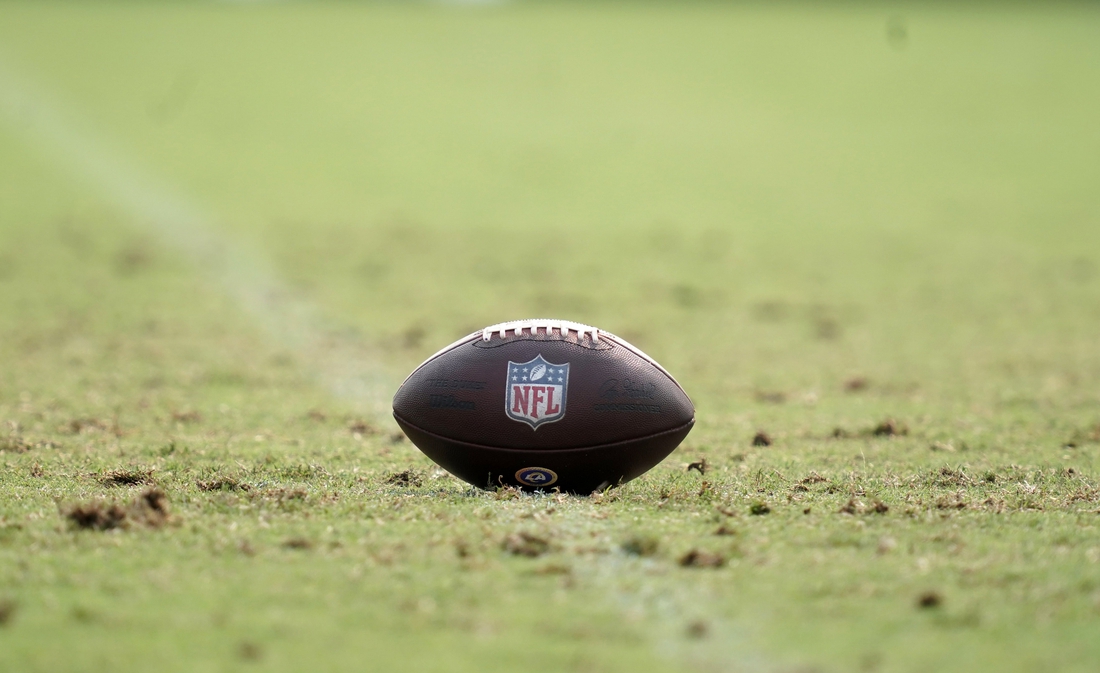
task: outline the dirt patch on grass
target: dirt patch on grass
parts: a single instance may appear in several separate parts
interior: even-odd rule
[[[869,387],[870,383],[868,379],[861,376],[853,377],[844,382],[844,388],[846,392],[856,392],[865,390]]]
[[[909,432],[908,427],[903,423],[892,418],[887,418],[874,427],[871,433],[874,436],[906,436]]]
[[[819,317],[814,319],[814,333],[817,338],[823,340],[832,340],[837,339],[841,336],[842,330],[840,323],[832,318],[826,317]]]
[[[71,506],[63,511],[64,516],[78,529],[105,531],[140,526],[151,528],[160,528],[170,521],[167,496],[160,488],[148,488],[137,498],[128,504],[113,502],[92,501]]]
[[[474,550],[468,542],[464,539],[457,539],[452,542],[457,559],[465,559],[471,557],[473,554]]]
[[[260,661],[263,657],[263,650],[258,644],[248,641],[241,641],[237,647],[237,655],[241,660],[253,662]]]
[[[726,564],[726,558],[721,554],[704,550],[696,549],[692,549],[682,556],[679,560],[679,564],[684,567],[699,568],[720,568]]]
[[[13,453],[20,454],[28,452],[32,450],[46,448],[46,449],[59,448],[58,444],[48,441],[30,441],[18,434],[12,434],[7,437],[0,439],[0,454],[7,453]]]
[[[192,410],[188,410],[186,411],[176,411],[171,414],[172,420],[179,423],[188,424],[201,423],[202,417],[199,412]]]
[[[308,550],[312,549],[314,545],[312,541],[303,537],[293,537],[287,539],[282,543],[282,547],[293,550]]]
[[[353,419],[348,422],[347,427],[348,431],[354,435],[364,436],[376,434],[380,432],[377,428],[363,420],[359,419]]]
[[[782,404],[786,402],[787,398],[786,393],[779,391],[757,391],[754,395],[756,400],[759,402],[773,404]]]
[[[961,470],[953,469],[945,466],[931,473],[929,481],[933,486],[942,487],[967,487],[971,485],[972,480],[966,473]]]
[[[917,599],[917,606],[922,609],[933,609],[942,606],[944,600],[942,595],[938,591],[930,590],[920,594]]]
[[[861,514],[864,510],[864,506],[862,502],[853,498],[848,501],[845,505],[840,508],[839,513],[851,515]]]
[[[106,504],[98,502],[91,502],[73,506],[64,514],[77,528],[103,531],[125,527],[128,515],[125,507],[117,504]]]
[[[224,491],[236,491],[249,492],[252,488],[249,484],[241,482],[232,477],[215,477],[208,480],[200,480],[195,482],[198,489],[205,492]]]
[[[772,511],[769,505],[765,502],[759,502],[751,503],[749,510],[750,514],[757,516],[767,515]]]
[[[404,487],[420,487],[423,483],[423,477],[418,473],[412,470],[406,469],[406,470],[390,474],[385,479],[384,483]]]
[[[936,508],[942,510],[958,510],[965,509],[968,505],[963,497],[962,493],[956,493],[949,496],[942,496],[938,498],[935,504]]]
[[[686,634],[688,638],[699,639],[706,638],[710,632],[709,626],[706,621],[697,620],[689,623],[686,628]]]
[[[1075,431],[1069,440],[1063,445],[1067,448],[1075,448],[1087,443],[1100,443],[1100,422],[1090,427]]]
[[[550,551],[551,546],[549,540],[543,537],[530,533],[521,531],[507,536],[502,543],[502,548],[506,551],[514,555],[532,558],[538,557]]]
[[[33,445],[29,443],[20,436],[10,436],[0,440],[0,453],[8,452],[15,453],[24,453],[32,449]]]
[[[14,600],[5,598],[0,600],[0,628],[10,623],[14,616],[18,607]]]
[[[169,514],[167,493],[158,488],[151,488],[144,491],[135,502],[131,512],[131,519],[150,527],[162,527],[168,520]]]
[[[270,489],[265,489],[261,491],[253,490],[247,492],[250,499],[273,503],[277,506],[282,507],[286,507],[296,503],[304,502],[308,498],[308,493],[305,489],[299,488],[274,488]]]
[[[135,469],[126,469],[110,470],[99,474],[95,476],[96,480],[101,484],[108,487],[130,486],[143,485],[150,485],[154,483],[151,470],[137,468]]]
[[[79,434],[103,430],[108,428],[107,424],[96,418],[87,417],[85,418],[78,418],[70,420],[67,426],[68,432],[72,434]]]
[[[889,506],[879,500],[875,500],[871,505],[867,505],[857,498],[851,498],[845,505],[840,508],[839,513],[850,515],[875,514],[886,514],[889,510]]]
[[[754,434],[751,444],[755,447],[767,447],[772,445],[773,441],[770,435],[763,431],[759,431]]]
[[[633,536],[625,541],[622,545],[622,550],[628,554],[645,557],[656,555],[659,550],[659,542],[657,538],[648,536]]]
[[[564,564],[554,563],[549,563],[534,570],[534,573],[538,575],[557,575],[569,577],[573,571],[572,567]]]

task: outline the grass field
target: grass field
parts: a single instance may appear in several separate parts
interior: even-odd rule
[[[0,669],[7,671],[371,670],[376,671],[1094,671],[1100,668],[1100,81],[1100,8],[1091,4],[516,3],[484,6],[328,3],[86,3],[0,2],[0,422]],[[672,371],[697,403],[698,424],[681,449],[643,478],[591,498],[474,491],[440,471],[399,435],[383,404],[406,373],[441,346],[483,325],[538,314],[593,323],[634,341]]]

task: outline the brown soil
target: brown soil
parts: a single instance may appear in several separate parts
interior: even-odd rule
[[[510,535],[505,538],[502,543],[502,548],[510,553],[514,555],[528,557],[532,558],[540,556],[546,553],[550,550],[550,542],[545,538],[526,532],[518,532]]]
[[[684,567],[705,568],[719,568],[725,565],[726,561],[725,557],[717,553],[704,550],[692,549],[679,559],[679,564]]]
[[[869,387],[869,381],[864,377],[854,377],[847,380],[844,385],[844,389],[849,392],[855,392],[864,390]]]
[[[106,424],[99,420],[94,418],[78,418],[70,421],[68,425],[68,429],[71,434],[79,434],[87,430],[102,430],[107,428]]]
[[[936,502],[937,509],[946,510],[956,509],[957,510],[965,509],[968,505],[963,499],[961,494],[957,493],[949,497],[947,496],[940,497]]]
[[[454,547],[457,558],[467,558],[471,556],[472,550],[466,540],[460,539],[454,541]]]
[[[129,470],[112,470],[104,472],[95,477],[102,485],[110,487],[123,486],[130,486],[146,484],[153,484],[152,470],[136,469]]]
[[[688,637],[698,639],[706,638],[709,634],[709,626],[705,621],[697,620],[688,624],[686,631]]]
[[[625,541],[622,546],[623,551],[629,554],[640,556],[653,556],[659,551],[659,542],[657,538],[645,536],[634,536]]]
[[[937,608],[941,606],[943,602],[943,598],[941,594],[933,590],[930,590],[923,593],[918,596],[917,603],[918,607],[924,609]]]
[[[164,526],[170,519],[166,494],[158,488],[154,487],[145,490],[139,497],[127,505],[97,501],[75,505],[64,511],[64,515],[76,528],[101,531],[139,526],[158,528]]]
[[[177,411],[172,413],[172,420],[181,423],[197,423],[202,420],[202,416],[197,411],[191,410],[186,411]]]
[[[2,627],[11,621],[17,609],[17,605],[12,599],[0,599],[0,627]]]
[[[903,436],[908,434],[908,429],[906,425],[892,418],[888,418],[877,425],[872,431],[873,436]]]
[[[255,643],[247,641],[241,641],[237,647],[237,654],[242,660],[249,661],[258,661],[263,658],[263,652],[261,647]]]
[[[412,470],[406,470],[388,475],[385,479],[385,483],[405,487],[420,487],[423,482],[422,476]]]
[[[861,514],[866,510],[864,505],[859,499],[852,498],[843,506],[839,509],[839,513],[853,515]]]
[[[243,483],[231,477],[216,477],[209,480],[201,480],[196,482],[196,486],[202,491],[210,492],[213,491],[250,491],[252,487],[248,483]]]
[[[95,502],[73,506],[64,515],[79,528],[94,530],[109,530],[124,527],[127,523],[127,512],[122,506],[115,504],[107,504]]]
[[[759,430],[754,436],[752,440],[752,445],[756,447],[764,447],[771,446],[773,442],[772,438],[767,433]]]
[[[348,431],[354,434],[367,435],[375,434],[379,431],[376,428],[365,421],[357,419],[353,419],[347,425]]]
[[[256,495],[266,500],[270,500],[280,503],[297,500],[305,500],[309,494],[305,489],[299,488],[292,489],[280,488],[268,489],[261,492],[252,492]]]
[[[32,449],[33,445],[28,442],[18,435],[13,435],[0,440],[0,453],[6,452],[19,453],[24,453]]]
[[[952,487],[969,486],[971,483],[971,479],[965,472],[944,466],[937,472],[933,472],[931,480],[933,485],[944,487]]]
[[[785,393],[777,391],[757,391],[755,394],[755,399],[759,402],[775,404],[782,404],[786,401],[787,397]]]

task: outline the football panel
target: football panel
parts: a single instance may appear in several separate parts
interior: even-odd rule
[[[683,440],[691,430],[694,421],[669,431],[620,443],[576,449],[552,451],[528,451],[497,448],[456,441],[423,430],[395,415],[396,420],[409,439],[426,455],[453,475],[479,488],[490,489],[502,486],[514,486],[529,490],[551,490],[556,487],[565,492],[587,495],[593,491],[629,481],[641,475],[666,458]]]
[[[426,431],[466,443],[495,445],[503,448],[559,450],[606,444],[652,435],[679,427],[694,418],[694,409],[687,395],[662,369],[627,348],[604,339],[597,350],[570,341],[543,339],[515,339],[486,348],[478,340],[464,342],[433,358],[411,374],[394,397],[394,410],[402,419]]]

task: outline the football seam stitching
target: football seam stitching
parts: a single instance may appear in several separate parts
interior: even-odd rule
[[[480,444],[451,438],[429,431],[399,415],[395,410],[393,414],[397,420],[410,426],[418,431],[442,440],[473,447],[502,451],[510,451],[519,453],[542,452],[550,452],[557,453],[571,451],[585,451],[609,448],[642,440],[646,440],[677,432],[687,427],[693,426],[695,421],[694,414],[689,421],[674,428],[626,440],[595,445],[562,449],[521,449]]]

